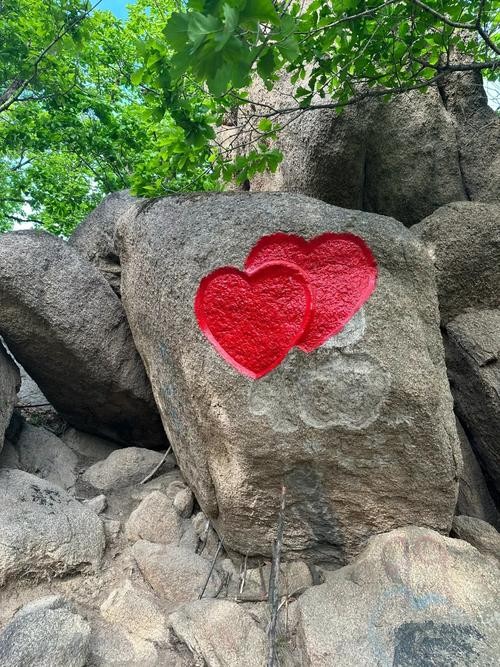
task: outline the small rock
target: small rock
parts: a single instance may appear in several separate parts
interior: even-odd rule
[[[61,438],[78,456],[95,461],[99,461],[105,459],[119,446],[111,441],[95,435],[84,432],[74,428],[68,428],[61,437]]]
[[[496,564],[500,565],[500,533],[492,526],[488,523],[480,519],[467,516],[456,516],[453,521],[452,531],[451,535],[467,542],[473,546],[492,562]]]
[[[169,484],[166,490],[166,494],[173,499],[177,494],[178,492],[183,490],[188,487],[182,479],[176,479]]]
[[[182,518],[188,518],[192,514],[194,502],[194,498],[193,494],[190,489],[186,487],[186,488],[181,490],[175,495],[173,503],[174,507]]]
[[[102,513],[106,509],[107,505],[107,497],[103,494],[98,495],[92,498],[84,500],[83,503],[85,506],[93,510],[98,515]]]
[[[157,642],[165,642],[167,635],[166,621],[164,613],[153,595],[134,587],[130,580],[126,580],[121,587],[113,591],[101,607],[102,616],[108,621],[121,626],[132,635],[137,636],[145,640]]]
[[[43,478],[67,490],[73,489],[77,478],[78,459],[74,452],[59,438],[48,430],[25,423],[20,434],[15,446],[19,456],[19,465],[20,469]]]
[[[196,659],[203,660],[207,667],[261,667],[266,664],[267,644],[265,633],[238,604],[225,600],[200,600],[184,606],[169,616],[168,623],[179,640],[185,643]]]
[[[196,600],[201,593],[210,573],[211,566],[210,562],[186,549],[170,545],[164,546],[145,541],[138,541],[133,547],[133,554],[144,577],[158,595],[164,600],[179,603]],[[204,592],[204,597],[214,597],[220,585],[220,576],[214,568]]]
[[[125,527],[125,535],[130,541],[145,540],[151,542],[167,544],[178,544],[182,534],[180,521],[170,498],[158,491],[154,491],[145,498],[129,517]]]
[[[90,640],[90,655],[89,664],[93,667],[156,667],[158,663],[158,654],[153,644],[142,639],[133,637],[115,625],[106,624],[101,622],[97,627],[93,628]]]
[[[113,541],[117,538],[121,528],[121,524],[119,520],[105,519],[103,523],[106,540],[107,545],[108,544]]]
[[[193,516],[191,520],[195,531],[201,543],[200,552],[206,556],[211,557],[215,554],[218,547],[219,541],[218,535],[212,527],[210,522],[203,512],[199,512]]]
[[[131,486],[138,483],[159,464],[162,458],[162,453],[155,451],[137,447],[129,447],[113,451],[105,460],[97,462],[89,468],[81,478],[98,490],[106,491]]]
[[[19,470],[0,469],[0,587],[8,578],[26,575],[33,579],[45,578],[97,567],[101,560],[105,544],[104,528],[101,521],[95,513],[78,502],[61,488],[49,482]]]
[[[83,618],[69,609],[63,599],[58,596],[50,596],[28,604],[18,612],[8,624],[0,635],[0,664],[4,667],[83,667],[87,662],[90,633],[90,626]]]
[[[181,538],[179,542],[179,546],[187,549],[193,552],[197,551],[200,541],[196,532],[189,520],[183,520],[183,533]]]

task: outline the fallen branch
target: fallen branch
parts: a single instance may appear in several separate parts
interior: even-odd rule
[[[218,546],[215,554],[212,560],[212,564],[204,585],[202,590],[198,598],[200,600],[202,599],[211,577],[217,560],[219,554],[222,547],[222,540],[219,538]]]
[[[139,482],[140,485],[144,484],[154,477],[157,471],[159,470],[166,460],[167,456],[168,456],[172,449],[172,446],[169,446],[169,447],[165,453],[161,460],[155,467],[144,479]]]

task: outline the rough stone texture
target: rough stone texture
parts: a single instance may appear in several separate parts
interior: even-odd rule
[[[453,521],[452,531],[452,535],[469,543],[480,551],[483,555],[496,564],[500,566],[500,533],[490,524],[482,520],[467,516],[456,516]]]
[[[27,605],[18,612],[0,634],[0,664],[4,667],[83,667],[87,664],[90,632],[90,626],[83,618],[69,609],[64,600],[57,596],[53,596],[34,601]]]
[[[157,667],[162,664],[158,662],[158,653],[153,643],[131,635],[114,624],[99,623],[96,627],[93,627],[90,643],[89,658],[86,667]]]
[[[427,529],[410,527],[374,537],[365,550],[352,564],[331,574],[327,583],[310,588],[299,599],[298,643],[303,652],[301,665],[305,667],[371,667],[375,665],[391,665],[395,667],[422,667],[426,665],[437,667],[490,667],[497,663],[500,649],[500,580],[497,567],[493,566],[475,549],[465,542],[444,537]]]
[[[97,514],[101,514],[105,510],[107,506],[107,499],[105,495],[102,494],[83,501],[84,505],[89,508]]]
[[[158,602],[154,596],[134,586],[131,581],[127,580],[118,588],[113,590],[101,607],[102,616],[108,621],[119,625],[128,632],[145,640],[156,642],[165,642],[167,634],[166,616]]]
[[[267,652],[266,634],[245,611],[236,603],[224,600],[200,600],[183,607],[169,616],[168,623],[179,640],[187,645],[193,656],[209,667],[261,667],[266,664]]]
[[[275,143],[285,157],[275,173],[258,174],[250,180],[251,191],[279,191],[297,192],[316,197],[332,204],[390,215],[409,225],[416,223],[439,207],[452,201],[467,200],[491,201],[500,199],[500,119],[488,105],[480,74],[452,75],[440,88],[432,87],[424,94],[417,90],[396,96],[387,104],[371,99],[346,108],[340,115],[330,109],[287,113],[285,126]],[[255,127],[255,113],[268,113],[269,105],[277,110],[299,106],[294,97],[294,88],[286,74],[269,93],[259,81],[250,90],[251,104],[240,109],[235,125],[221,127],[219,139],[236,153],[248,151],[249,141],[257,138],[249,128]],[[312,102],[323,105],[329,101],[318,96]],[[248,116],[254,116],[253,123],[248,124]]]
[[[177,512],[173,506],[172,500],[159,491],[154,491],[143,500],[140,504],[131,514],[125,526],[125,536],[131,541],[146,540],[152,542],[166,544],[178,544],[182,534],[181,523]]]
[[[117,449],[116,443],[94,435],[83,432],[73,428],[69,428],[62,434],[61,439],[80,457],[91,460],[92,462],[102,460],[108,457],[111,453]]]
[[[166,198],[132,209],[119,221],[117,232],[122,262],[122,297],[134,337],[146,365],[162,418],[182,472],[207,517],[212,520],[226,547],[241,553],[270,555],[275,532],[281,485],[284,479],[288,491],[284,546],[288,557],[343,562],[358,551],[370,534],[413,523],[449,531],[456,501],[459,451],[439,329],[433,267],[422,244],[398,221],[372,214],[343,210],[300,195],[269,194],[214,194]],[[248,252],[260,237],[280,230],[311,238],[327,231],[348,231],[360,235],[370,247],[379,265],[378,286],[368,302],[339,335],[308,355],[294,349],[275,371],[256,382],[242,375],[225,362],[199,330],[192,305],[201,278],[220,266],[242,267]]]
[[[106,279],[116,293],[120,295],[120,276],[121,272],[119,258],[116,253],[114,245],[114,233],[117,220],[125,212],[136,202],[141,201],[137,198],[132,196],[128,190],[122,190],[107,195],[98,207],[91,212],[84,221],[80,223],[67,242],[80,254],[96,266]]]
[[[2,451],[4,440],[4,435],[11,419],[14,407],[17,401],[17,393],[20,388],[21,382],[19,370],[0,342],[0,452]]]
[[[141,359],[136,351],[121,303],[99,272],[61,239],[45,232],[23,231],[2,234],[0,241],[0,332],[12,353],[34,380],[60,415],[75,427],[129,444],[159,447],[164,446],[165,438]]]
[[[500,310],[471,310],[457,317],[446,325],[444,337],[449,378],[458,416],[466,428],[474,449],[478,454],[487,473],[500,493],[500,317]]]
[[[458,419],[457,426],[463,461],[463,467],[460,479],[459,492],[456,511],[457,514],[480,519],[500,528],[500,517],[485,481],[483,473],[469,441]]]
[[[157,595],[164,600],[175,603],[181,603],[196,600],[202,591],[210,571],[211,565],[209,561],[187,549],[169,545],[165,546],[144,541],[134,543],[133,553],[140,570]],[[220,584],[220,578],[218,573],[215,569],[211,576],[204,594],[208,598],[214,596]]]
[[[138,483],[159,464],[162,458],[162,453],[138,447],[129,447],[113,451],[105,460],[99,461],[86,470],[81,479],[90,484],[96,489],[104,491],[127,487]],[[165,464],[168,468],[168,460]]]
[[[173,501],[173,505],[181,517],[186,518],[190,517],[193,511],[194,500],[192,492],[189,488],[185,488],[178,491],[175,495]]]
[[[19,458],[19,468],[24,471],[38,476],[67,490],[73,489],[77,478],[78,459],[74,452],[58,437],[44,428],[39,428],[25,423],[15,445]]]
[[[500,308],[500,203],[464,202],[454,202],[440,208],[417,225],[413,226],[411,231],[419,237],[428,249],[429,254],[435,265],[441,318],[444,324],[469,308],[487,309]]]
[[[86,508],[60,488],[49,482],[19,470],[0,469],[0,587],[7,579],[24,576],[34,579],[40,579],[99,566],[105,543],[102,522],[94,512]]]

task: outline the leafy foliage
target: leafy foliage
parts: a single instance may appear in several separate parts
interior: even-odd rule
[[[126,23],[90,5],[89,0],[0,0],[0,231],[23,219],[59,234],[67,234],[104,193],[126,187],[145,197],[181,191],[220,188],[222,182],[234,179],[243,183],[259,171],[276,169],[281,156],[271,143],[290,115],[321,107],[339,109],[367,97],[386,98],[411,88],[424,89],[458,70],[479,70],[492,81],[500,79],[500,17],[497,0],[315,0],[306,4],[281,0],[141,0],[130,6]],[[250,144],[237,149],[220,128],[235,127],[238,107],[252,105],[250,85],[258,77],[269,90],[285,72],[296,88],[288,109],[256,104],[255,112],[246,117],[254,135]]]

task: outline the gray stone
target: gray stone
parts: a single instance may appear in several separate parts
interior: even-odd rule
[[[131,486],[140,482],[162,460],[162,453],[138,447],[128,447],[113,451],[105,460],[99,461],[86,470],[81,478],[98,490],[106,491]]]
[[[142,362],[136,350],[120,301],[97,270],[62,240],[48,233],[35,231],[22,231],[2,234],[0,241],[0,332],[13,355],[35,381],[49,401],[64,419],[75,427],[128,444],[158,447],[164,446],[165,438]]]
[[[94,497],[83,501],[83,504],[87,507],[93,510],[96,514],[100,514],[106,509],[107,505],[107,497],[103,494]]]
[[[26,577],[36,580],[97,567],[103,554],[105,543],[102,522],[95,513],[81,504],[56,485],[19,470],[0,469],[0,587],[6,580],[18,577]]]
[[[131,541],[146,540],[152,542],[166,544],[178,544],[182,534],[181,523],[178,514],[173,506],[172,500],[159,491],[154,491],[145,498],[131,514],[125,526],[125,536]]]
[[[187,645],[193,656],[208,667],[261,667],[266,664],[267,654],[267,645],[266,634],[244,610],[236,603],[224,600],[200,600],[184,606],[169,616],[168,623],[179,640]]]
[[[0,452],[0,468],[20,468],[19,456],[18,452],[14,446],[9,440],[5,439],[3,448]]]
[[[96,266],[106,279],[116,293],[120,295],[120,263],[114,247],[114,232],[116,223],[119,217],[125,212],[136,202],[141,201],[132,196],[128,190],[122,190],[107,195],[96,209],[91,212],[84,221],[79,224],[67,242],[80,254]]]
[[[462,453],[463,463],[463,469],[460,477],[459,492],[457,503],[456,514],[463,515],[478,518],[500,528],[500,516],[496,508],[488,488],[482,471],[475,454],[467,437],[459,421],[457,419],[457,429]]]
[[[278,193],[257,194],[229,193],[163,198],[135,208],[121,218],[116,230],[122,265],[122,298],[136,343],[147,366],[155,397],[182,473],[227,548],[242,554],[270,556],[275,534],[282,482],[287,489],[284,551],[291,557],[343,563],[360,549],[369,535],[413,522],[449,532],[456,502],[460,456],[441,342],[433,267],[423,246],[400,222],[372,214],[345,210],[302,196]],[[351,232],[363,238],[375,254],[379,269],[378,286],[362,309],[348,345],[343,337],[338,348],[335,336],[309,355],[294,348],[277,369],[257,381],[238,373],[217,352],[202,333],[195,318],[193,302],[201,279],[220,266],[242,267],[251,248],[263,236],[279,230],[312,238],[326,232]]]
[[[73,428],[68,428],[60,437],[79,457],[93,461],[97,461],[105,459],[114,451],[118,448],[117,444],[111,441],[98,436],[83,432]]]
[[[17,393],[20,388],[21,382],[19,370],[0,342],[0,454],[4,443],[4,435],[11,419],[14,408],[17,401]]]
[[[166,616],[158,601],[153,595],[134,586],[130,580],[125,580],[121,586],[113,591],[101,606],[101,614],[108,622],[117,624],[132,635],[148,641],[157,642],[165,642],[167,638],[167,629]]]
[[[196,600],[201,593],[205,584],[209,580],[203,597],[214,597],[220,585],[220,577],[216,568],[208,579],[211,566],[209,561],[187,549],[170,545],[165,546],[144,541],[137,541],[133,547],[133,553],[141,572],[154,591],[162,600],[174,603],[181,603]]]
[[[156,667],[160,664],[158,660],[158,653],[153,643],[131,635],[117,625],[100,622],[92,628],[92,632],[90,640],[88,667]]]
[[[176,494],[173,501],[173,505],[181,517],[186,518],[190,517],[193,511],[194,499],[193,495],[190,489],[186,487],[186,488],[179,490]]]
[[[500,566],[500,533],[491,525],[483,520],[467,516],[455,516],[452,528],[452,535],[469,543],[476,548],[487,558],[492,562]]]
[[[90,632],[90,626],[82,617],[72,611],[59,596],[51,596],[28,604],[17,613],[0,634],[0,664],[4,667],[84,667],[87,663]]]
[[[299,621],[297,634],[304,667],[370,667],[374,665],[391,665],[395,667],[421,667],[425,665],[465,667],[490,667],[497,663],[500,649],[500,580],[497,567],[493,566],[475,549],[465,542],[443,537],[428,529],[409,527],[372,538],[365,550],[353,563],[332,573],[327,583],[310,588],[298,600]]]
[[[500,203],[466,202],[454,202],[440,208],[417,225],[413,226],[411,231],[417,235],[425,245],[435,265],[440,313],[444,324],[469,308],[492,309],[500,307]]]
[[[77,478],[77,472],[78,460],[76,455],[64,442],[51,432],[44,428],[39,428],[25,423],[15,445],[19,458],[19,468],[24,471],[40,477],[67,490],[73,489]]]
[[[500,494],[500,309],[492,310],[475,310],[471,309],[458,316],[446,325],[444,337],[449,378],[458,416],[466,428],[473,447],[479,457],[484,468]]]

